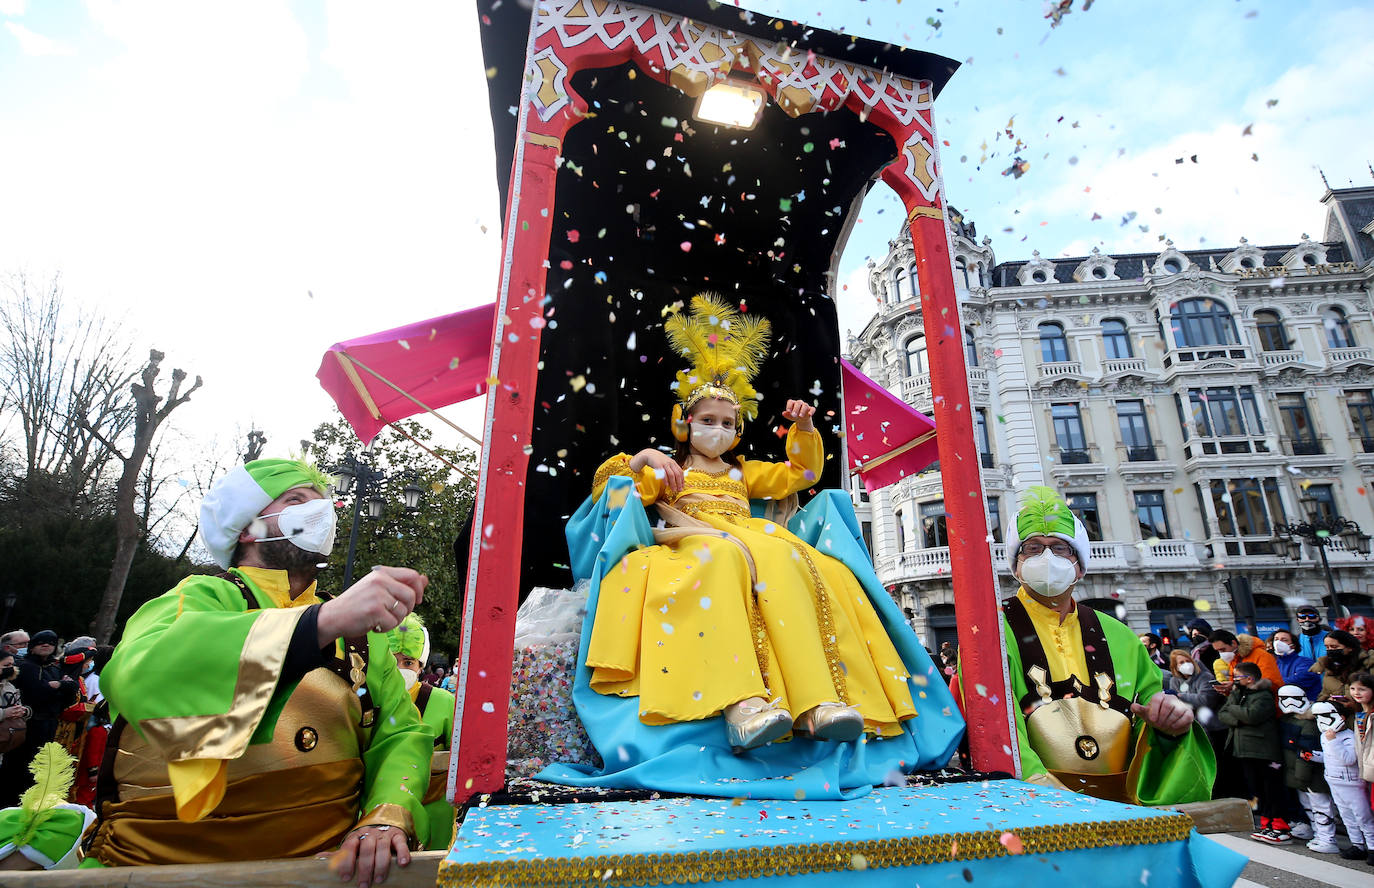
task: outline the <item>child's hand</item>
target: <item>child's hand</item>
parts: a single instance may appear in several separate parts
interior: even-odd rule
[[[1328,740],[1335,740],[1337,735],[1335,731],[1329,730],[1324,732],[1324,737]]]
[[[670,456],[653,448],[646,448],[635,455],[630,462],[631,471],[640,472],[646,465],[650,466],[655,470],[655,474],[662,479],[667,490],[674,493],[679,493],[684,487],[684,475],[682,467]]]
[[[804,400],[789,399],[782,415],[784,419],[795,422],[799,429],[807,432],[814,431],[814,426],[812,418],[816,412],[816,408]]]

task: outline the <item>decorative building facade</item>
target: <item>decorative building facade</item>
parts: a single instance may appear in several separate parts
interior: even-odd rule
[[[976,440],[1000,588],[988,592],[1005,597],[1016,590],[1004,558],[1003,535],[1024,488],[1042,483],[1059,489],[1087,527],[1092,541],[1092,568],[1074,595],[1085,604],[1118,615],[1140,633],[1203,615],[1216,626],[1235,627],[1230,588],[1250,590],[1261,631],[1290,623],[1293,607],[1302,602],[1330,605],[1324,554],[1340,607],[1374,615],[1374,558],[1358,553],[1369,541],[1354,530],[1319,538],[1324,546],[1287,544],[1279,535],[1287,525],[1341,516],[1374,534],[1374,187],[1328,190],[1323,236],[1276,247],[1241,243],[1227,249],[1179,250],[1169,241],[1160,253],[1077,257],[997,263],[990,242],[950,208],[948,221],[960,304],[959,325],[946,331],[964,338]],[[956,633],[941,477],[936,467],[867,496],[858,485],[854,496],[879,575],[932,649]],[[911,241],[903,233],[880,263],[870,263],[869,285],[879,312],[847,346],[855,366],[927,414],[933,405]]]

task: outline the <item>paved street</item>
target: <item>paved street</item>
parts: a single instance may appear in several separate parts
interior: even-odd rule
[[[1374,888],[1374,868],[1361,861],[1346,860],[1334,854],[1319,854],[1308,850],[1303,841],[1295,840],[1288,845],[1272,846],[1253,841],[1246,832],[1207,837],[1249,857],[1251,861],[1236,884],[1237,888],[1264,886],[1271,888],[1314,888],[1318,886],[1332,886],[1336,888]],[[1349,845],[1344,837],[1337,837],[1342,847]]]

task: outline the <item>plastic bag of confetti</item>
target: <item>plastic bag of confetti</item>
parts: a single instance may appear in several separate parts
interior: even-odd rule
[[[508,724],[507,775],[528,777],[555,761],[600,767],[600,760],[585,731],[573,705],[572,692],[581,627],[585,612],[589,583],[583,582],[574,590],[534,589],[518,611]]]

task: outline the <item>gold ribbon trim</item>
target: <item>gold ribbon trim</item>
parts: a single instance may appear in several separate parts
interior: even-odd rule
[[[909,213],[906,220],[909,222],[919,216],[923,216],[940,219],[945,218],[942,209],[938,207],[926,206],[915,206]]]
[[[233,699],[227,712],[194,716],[180,716],[140,720],[137,729],[167,762],[189,759],[234,759],[242,755],[262,718],[276,688],[291,637],[304,608],[262,610],[247,633],[240,657]]]
[[[853,871],[860,856],[868,868],[893,868],[1010,856],[999,838],[1007,831],[1019,836],[1026,856],[1073,850],[1178,842],[1187,839],[1194,825],[1186,813],[1111,821],[914,836],[904,838],[675,853],[568,858],[514,859],[475,863],[440,862],[438,884],[447,888],[476,885],[564,886],[627,886],[717,882],[726,880]]]

